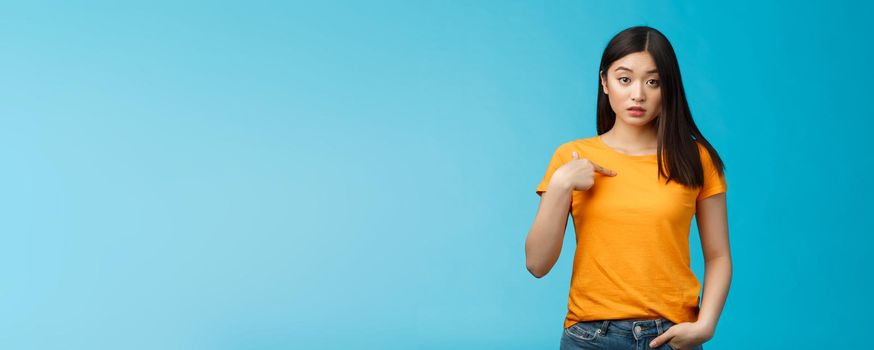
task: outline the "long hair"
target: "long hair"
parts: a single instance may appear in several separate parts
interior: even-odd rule
[[[597,134],[601,135],[610,130],[615,123],[616,115],[610,105],[607,94],[601,88],[600,72],[606,75],[611,64],[629,54],[646,51],[652,56],[658,70],[662,100],[661,110],[656,120],[658,144],[657,149],[658,175],[667,178],[666,183],[672,180],[689,187],[697,188],[703,186],[703,170],[698,147],[695,142],[700,143],[709,153],[715,167],[720,174],[724,174],[724,164],[715,150],[703,136],[693,120],[686,98],[681,78],[678,61],[672,46],[666,37],[656,29],[646,26],[635,26],[622,31],[612,38],[605,49],[601,59],[598,85],[597,112]],[[667,166],[667,174],[664,168],[663,163]]]

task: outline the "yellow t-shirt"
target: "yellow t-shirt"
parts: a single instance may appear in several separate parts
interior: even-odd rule
[[[704,173],[704,186],[698,189],[688,188],[672,180],[667,186],[664,177],[658,178],[657,155],[631,156],[608,147],[598,136],[568,142],[559,146],[552,157],[544,177],[536,189],[537,194],[545,191],[555,170],[572,159],[572,152],[577,151],[580,157],[617,172],[616,176],[612,177],[595,173],[594,185],[588,191],[573,191],[571,210],[577,243],[574,258],[565,327],[584,321],[614,319],[663,317],[675,323],[696,321],[699,309],[701,285],[691,269],[689,236],[691,220],[696,211],[696,201],[726,191],[726,181],[716,170],[706,149],[697,142]]]

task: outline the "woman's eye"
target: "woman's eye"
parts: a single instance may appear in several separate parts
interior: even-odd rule
[[[658,80],[650,80],[650,82],[654,82],[655,83],[651,85],[658,86],[659,82]]]
[[[630,80],[629,78],[625,77],[621,77],[617,79],[619,80],[619,81],[623,83],[626,83],[626,81],[622,79],[626,79]]]

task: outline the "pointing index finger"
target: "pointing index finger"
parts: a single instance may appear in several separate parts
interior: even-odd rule
[[[598,172],[605,175],[611,176],[615,176],[617,173],[613,170],[607,169],[593,162],[592,161],[592,165],[594,166],[596,172]]]

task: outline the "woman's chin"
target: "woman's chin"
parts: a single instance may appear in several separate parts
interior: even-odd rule
[[[621,116],[622,121],[626,124],[636,126],[645,126],[651,123],[656,118],[652,118],[645,116],[638,117],[630,116]]]

